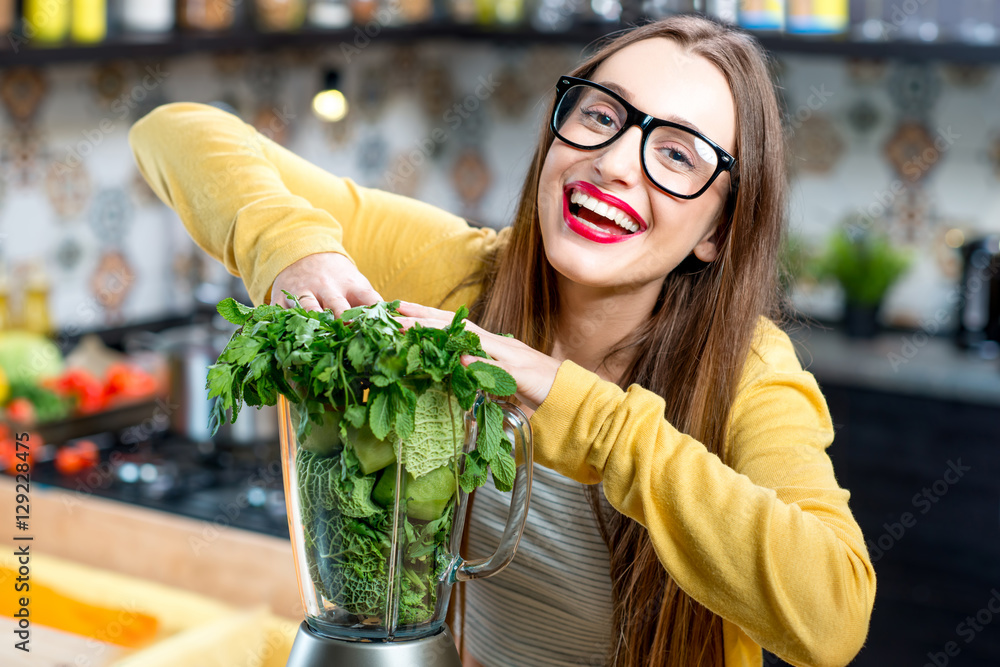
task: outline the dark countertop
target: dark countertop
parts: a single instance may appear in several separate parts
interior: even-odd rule
[[[804,366],[815,375],[820,382],[951,401],[993,405],[1000,405],[1000,362],[983,358],[959,349],[950,338],[928,336],[921,333],[883,333],[870,340],[850,338],[838,331],[816,327],[803,327],[789,332]]]

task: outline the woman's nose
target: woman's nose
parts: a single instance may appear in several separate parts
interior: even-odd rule
[[[640,151],[642,132],[639,127],[631,127],[612,144],[601,150],[593,162],[594,168],[605,181],[618,183],[625,187],[631,187],[637,184],[642,178]]]

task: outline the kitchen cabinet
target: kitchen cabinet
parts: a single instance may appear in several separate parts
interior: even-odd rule
[[[850,506],[864,533],[879,581],[868,641],[852,665],[856,667],[880,667],[884,665],[922,665],[931,661],[929,654],[942,654],[951,641],[958,652],[947,663],[972,667],[1000,665],[1000,615],[988,609],[1000,605],[1000,450],[997,436],[1000,410],[994,385],[1000,386],[1000,375],[994,362],[971,359],[951,349],[950,341],[934,340],[911,360],[909,370],[895,374],[864,371],[885,358],[883,347],[898,345],[898,336],[884,336],[881,341],[851,344],[837,334],[814,331],[798,337],[813,341],[800,346],[813,349],[813,370],[826,396],[837,434],[829,451],[840,484],[851,492]],[[954,355],[949,366],[937,366],[935,362]],[[764,665],[784,664],[770,655]]]

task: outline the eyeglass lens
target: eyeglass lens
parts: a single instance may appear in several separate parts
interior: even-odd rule
[[[667,126],[658,126],[651,131],[643,147],[642,159],[650,178],[660,187],[678,195],[689,196],[701,190],[716,171],[718,156],[712,146],[691,132]],[[573,144],[587,148],[597,146],[619,136],[628,118],[628,113],[618,100],[599,89],[583,85],[576,85],[567,90],[560,100],[555,112],[555,126],[559,137]]]

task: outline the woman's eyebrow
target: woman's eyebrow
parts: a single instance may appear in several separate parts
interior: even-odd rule
[[[606,88],[615,92],[631,104],[634,104],[631,94],[628,90],[616,83],[608,81],[596,82]],[[696,124],[685,118],[675,115],[671,115],[660,119],[665,120],[679,124],[701,134],[704,134]]]

